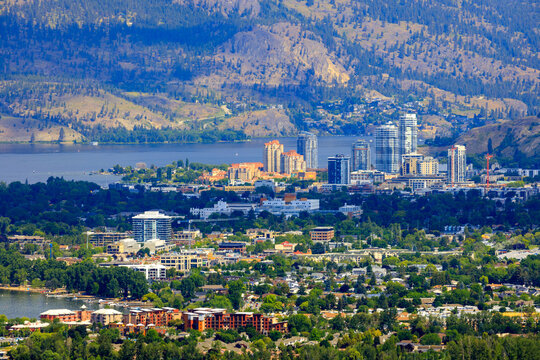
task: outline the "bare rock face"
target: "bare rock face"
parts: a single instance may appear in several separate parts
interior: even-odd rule
[[[343,84],[348,82],[350,78],[349,73],[334,54],[330,52],[316,35],[308,31],[302,30],[300,26],[284,23],[278,23],[271,26],[258,26],[249,31],[237,33],[234,37],[220,48],[214,58],[218,62],[222,63],[221,82],[230,81],[248,84],[262,83],[267,85],[296,84],[309,80],[314,80],[327,84]],[[205,79],[198,79],[203,82],[212,85]]]
[[[266,110],[262,110],[245,113],[235,117],[228,118],[225,122],[220,125],[220,128],[238,130],[244,132],[246,135],[256,137],[279,136],[286,136],[295,134],[296,129],[284,111],[279,109],[270,109]]]

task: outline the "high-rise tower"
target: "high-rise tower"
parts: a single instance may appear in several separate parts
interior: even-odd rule
[[[158,211],[147,211],[132,218],[132,222],[134,234],[134,239],[138,242],[144,242],[157,239],[167,241],[171,240],[172,233],[171,226],[171,217],[161,213]]]
[[[346,185],[350,183],[350,157],[342,154],[341,155],[337,155],[328,158],[328,184],[341,184]]]
[[[406,155],[412,153],[416,153],[417,149],[417,135],[418,131],[417,126],[417,119],[416,114],[405,114],[400,116],[399,123],[399,160],[401,163],[401,156]]]
[[[281,157],[284,151],[284,147],[282,143],[281,145],[278,140],[274,140],[264,144],[265,145],[263,157],[264,163],[264,169],[266,172],[281,173]]]
[[[312,133],[303,131],[299,133],[297,140],[297,150],[298,154],[303,155],[306,163],[306,167],[310,169],[314,169],[318,168],[318,140],[316,135]]]
[[[376,140],[376,169],[383,172],[390,173],[395,173],[399,171],[400,166],[398,140],[398,130],[396,126],[390,123],[388,124],[377,127],[375,134]]]
[[[357,140],[352,146],[352,162],[351,169],[352,171],[361,170],[370,170],[371,166],[370,146],[368,142],[364,140]]]
[[[447,183],[453,186],[457,184],[465,182],[466,162],[466,147],[462,145],[455,145],[448,150],[447,175]]]

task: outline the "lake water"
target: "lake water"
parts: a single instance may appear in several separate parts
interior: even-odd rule
[[[5,290],[0,290],[0,313],[5,315],[9,318],[23,317],[34,318],[39,318],[40,313],[52,309],[64,309],[75,310],[80,309],[81,305],[86,305],[88,309],[94,310],[99,308],[99,304],[95,303],[84,302],[81,300],[76,300],[65,298],[48,297],[42,294],[27,292],[21,292]]]
[[[15,181],[34,183],[41,181],[46,181],[48,177],[55,176],[76,180],[87,180],[103,185],[117,181],[119,177],[102,175],[93,175],[89,172],[110,168],[117,164],[124,166],[133,166],[139,162],[145,162],[148,166],[153,165],[162,166],[178,160],[184,160],[188,158],[190,162],[197,162],[209,164],[227,164],[241,162],[262,162],[263,146],[269,139],[258,138],[248,142],[238,143],[192,144],[153,144],[131,145],[101,145],[95,146],[83,144],[69,145],[47,144],[0,144],[0,181],[8,183]],[[361,138],[369,140],[374,139],[366,137],[338,136],[319,137],[319,167],[326,167],[327,158],[336,154],[343,154],[350,155],[352,143]],[[278,139],[284,145],[285,151],[296,150],[296,138],[290,137]],[[372,159],[374,159],[374,142],[371,142]]]

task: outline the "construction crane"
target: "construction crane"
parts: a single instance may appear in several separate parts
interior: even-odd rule
[[[493,158],[493,155],[487,154],[486,157],[486,166],[487,172],[486,183],[486,187],[488,190],[490,185],[489,178],[489,174],[490,168],[489,163],[491,158]]]
[[[196,219],[178,220],[178,223],[185,222],[189,223],[188,224],[188,233],[192,232],[191,231],[191,224],[195,222],[217,222],[234,221],[242,219],[238,217],[235,218],[215,219]],[[189,247],[191,250],[192,246],[192,238],[190,235],[189,242]]]

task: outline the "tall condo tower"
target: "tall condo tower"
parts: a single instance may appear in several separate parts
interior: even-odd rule
[[[388,124],[377,127],[375,134],[376,140],[376,169],[383,172],[390,173],[395,173],[399,171],[400,165],[399,157],[398,130],[396,126],[390,123]]]
[[[350,157],[342,154],[328,158],[328,184],[341,184],[345,185],[350,184]]]
[[[147,211],[132,218],[132,222],[134,233],[134,239],[138,242],[144,242],[156,239],[168,241],[171,240],[172,235],[171,224],[171,217],[161,213],[158,211]]]
[[[447,176],[447,183],[453,186],[456,184],[463,183],[465,180],[466,166],[466,147],[462,145],[454,145],[452,148],[448,149]]]
[[[280,173],[282,168],[281,163],[281,158],[284,151],[284,147],[282,143],[281,145],[278,140],[273,140],[265,144],[263,156],[264,164],[264,170],[267,172]]]
[[[400,116],[399,123],[399,159],[401,164],[401,156],[406,155],[412,153],[416,153],[417,149],[417,135],[418,131],[417,126],[417,119],[416,114],[405,114]]]
[[[351,167],[352,171],[361,170],[369,170],[371,166],[370,146],[368,142],[364,140],[357,140],[352,146],[352,165]]]
[[[318,140],[316,135],[312,133],[303,131],[299,133],[297,140],[297,150],[298,154],[303,155],[306,163],[306,167],[310,169],[314,169],[318,168]]]

